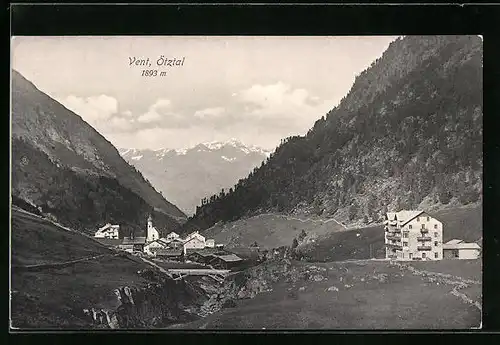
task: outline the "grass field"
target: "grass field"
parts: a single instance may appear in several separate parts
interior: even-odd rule
[[[282,215],[264,214],[245,219],[237,220],[237,221],[225,224],[219,224],[203,232],[204,236],[215,239],[217,243],[223,243],[228,247],[247,247],[256,242],[263,248],[273,248],[283,246],[290,246],[294,238],[298,236],[302,230],[309,234],[321,235],[344,230],[343,227],[332,220],[327,222],[309,219],[300,220]]]
[[[189,324],[179,326],[175,328],[232,329],[236,328],[269,329],[452,329],[467,329],[479,325],[481,318],[480,310],[474,306],[466,303],[451,293],[455,285],[441,281],[433,281],[426,276],[420,276],[398,266],[382,261],[367,261],[363,262],[334,262],[317,264],[293,262],[292,267],[279,279],[271,279],[271,291],[263,292],[252,299],[238,300],[236,308],[229,308]],[[479,260],[469,262],[457,261],[449,261],[447,265],[424,267],[426,269],[443,269],[447,272],[462,270],[472,277],[481,267]],[[477,300],[481,293],[481,284],[474,284],[462,290]]]
[[[69,232],[59,228],[47,221],[13,209],[12,214],[11,247],[12,261],[12,265],[30,265],[62,262],[102,254],[111,254],[111,251],[97,242],[78,234]]]
[[[77,263],[68,267],[53,269],[49,268],[36,272],[29,272],[12,269],[11,276],[11,289],[12,293],[11,306],[13,327],[24,328],[35,328],[48,327],[52,328],[89,327],[83,316],[83,308],[112,308],[117,306],[118,302],[113,290],[121,286],[138,287],[145,286],[149,282],[136,273],[150,266],[138,260],[108,255],[96,260]],[[110,250],[96,242],[79,234],[65,231],[44,220],[13,210],[12,229],[12,263],[20,265],[62,262],[98,254],[113,254]]]

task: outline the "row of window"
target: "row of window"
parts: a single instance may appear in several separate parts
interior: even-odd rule
[[[408,238],[409,236],[409,232],[403,232],[403,238]],[[437,238],[438,236],[438,232],[434,232],[434,237]],[[410,227],[411,229],[411,224]]]
[[[434,252],[434,257],[435,259],[439,258],[439,254],[438,252]],[[424,252],[422,252],[422,257],[423,259],[427,257],[426,253]],[[409,259],[413,259],[413,253],[409,253]],[[402,252],[402,256],[403,260],[405,258],[405,254],[403,253]]]
[[[438,229],[438,225],[436,224],[434,224],[434,229]],[[422,229],[426,229],[425,224],[422,224],[422,228],[421,226]],[[412,225],[410,223],[409,225],[409,229],[412,229]]]
[[[426,221],[429,222],[430,221],[430,217],[426,217]],[[422,217],[417,217],[417,222],[420,222],[420,218]]]
[[[403,242],[403,247],[408,247],[408,242]],[[436,240],[434,243],[434,246],[438,246],[438,242]],[[396,242],[394,239],[392,243],[395,244]]]

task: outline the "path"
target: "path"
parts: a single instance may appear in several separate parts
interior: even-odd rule
[[[481,285],[481,282],[476,280],[470,279],[466,279],[458,276],[454,276],[450,274],[447,274],[418,269],[412,266],[403,263],[395,262],[395,264],[403,270],[409,270],[412,274],[420,276],[432,282],[445,283],[443,284],[453,285],[453,289],[449,293],[461,299],[465,303],[470,304],[482,311],[482,307],[480,301],[475,301],[470,298],[465,294],[459,291],[460,290],[468,287],[471,285]]]
[[[35,214],[20,208],[12,204],[11,211],[14,210],[20,213],[24,213],[26,215],[48,222],[57,227],[63,230],[70,232],[75,233],[93,240],[95,242],[101,246],[108,248],[108,247],[100,242],[94,237],[90,235],[84,233],[67,227],[57,222],[46,217]],[[11,213],[11,217],[12,219],[12,215]]]
[[[110,256],[110,254],[102,254],[93,256],[63,262],[55,263],[38,264],[32,265],[18,265],[12,266],[12,269],[18,270],[29,271],[37,271],[42,269],[59,268],[63,268],[81,262],[93,260],[101,258],[105,256]],[[120,254],[115,254],[111,256],[119,255]]]

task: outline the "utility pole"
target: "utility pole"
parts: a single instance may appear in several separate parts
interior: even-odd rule
[[[372,245],[370,242],[369,247],[370,257],[368,258],[372,259]]]

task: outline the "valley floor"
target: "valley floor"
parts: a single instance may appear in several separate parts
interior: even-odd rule
[[[179,325],[171,328],[226,329],[405,329],[468,329],[479,326],[481,321],[481,260],[464,260],[433,262],[405,263],[395,263],[365,260],[361,261],[321,263],[316,264],[299,262],[283,263],[267,263],[253,269],[253,278],[265,287],[253,299],[236,300],[236,305],[189,324]]]

